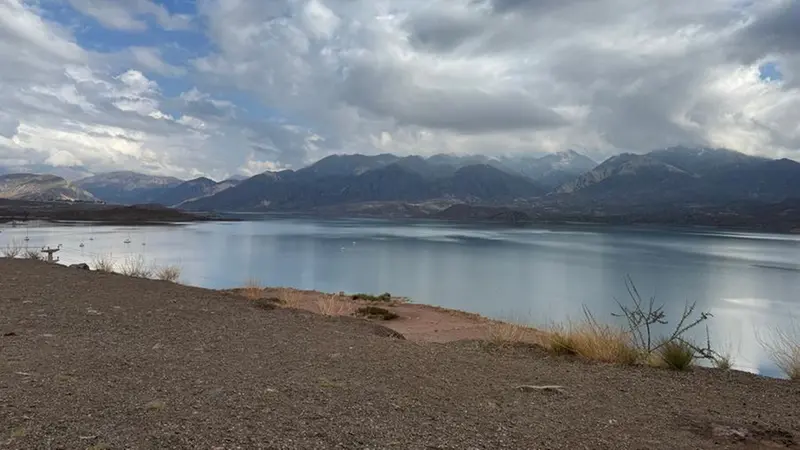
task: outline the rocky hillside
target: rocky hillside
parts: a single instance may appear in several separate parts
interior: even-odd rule
[[[750,200],[769,202],[779,202],[787,199],[800,197],[800,163],[786,159],[771,160],[722,149],[690,149],[683,146],[654,151],[643,155],[625,153],[608,159],[592,170],[557,189],[556,193],[563,195],[565,201],[585,200],[590,199],[608,204],[630,205],[670,203],[699,204],[724,204],[728,202]]]
[[[215,181],[205,177],[202,177],[184,182],[172,188],[167,189],[151,200],[155,203],[161,204],[166,206],[179,207],[184,203],[213,195],[240,184],[239,180],[227,180],[220,182]]]
[[[180,185],[183,181],[173,177],[155,176],[127,171],[118,171],[99,174],[76,181],[74,184],[91,193],[96,197],[109,203],[126,204],[149,203],[169,189]]]
[[[43,174],[9,174],[0,176],[0,198],[5,199],[48,202],[52,201],[87,202],[94,202],[98,199],[88,192],[58,176]]]

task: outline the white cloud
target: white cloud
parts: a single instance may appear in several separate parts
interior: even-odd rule
[[[85,166],[95,171],[128,169],[191,177],[200,173],[218,177],[235,172],[252,150],[247,139],[241,136],[255,125],[239,126],[224,120],[233,113],[233,105],[196,89],[188,90],[185,96],[165,97],[157,83],[138,70],[133,69],[117,71],[106,64],[107,57],[82,50],[69,33],[55,24],[44,20],[27,5],[12,0],[0,0],[2,14],[0,58],[14,62],[14,66],[0,65],[0,101],[3,105],[0,120],[0,164],[8,170],[27,170],[32,167],[57,166]],[[178,119],[164,109],[165,105],[177,109]],[[224,112],[214,116],[208,106]],[[138,61],[130,59],[131,66]]]
[[[577,146],[602,157],[624,150],[644,151],[669,145],[722,145],[745,151],[776,156],[794,153],[800,145],[794,126],[800,116],[800,94],[787,83],[769,86],[757,76],[757,65],[769,56],[785,60],[787,81],[798,58],[791,45],[778,45],[796,30],[786,23],[777,28],[759,24],[792,15],[785,11],[797,2],[773,0],[755,5],[732,0],[715,0],[698,5],[685,0],[662,4],[626,0],[538,2],[515,0],[455,0],[451,2],[338,0],[276,1],[267,6],[206,0],[199,3],[209,25],[210,37],[220,50],[195,62],[200,72],[259,95],[263,101],[309,119],[334,149],[374,152],[387,148],[403,153],[446,150],[487,152],[555,150]],[[743,45],[742,37],[748,32],[767,35],[761,45]],[[385,132],[394,136],[389,146],[374,139]],[[742,62],[745,51],[761,57]],[[308,13],[320,7],[323,12],[314,16]]]
[[[303,23],[315,38],[321,38],[330,39],[338,27],[340,23],[339,17],[319,0],[309,0],[305,5],[302,12]]]
[[[187,73],[184,68],[170,64],[164,61],[159,48],[145,47],[132,47],[128,50],[132,53],[133,60],[143,68],[162,75],[176,77]]]
[[[240,167],[238,172],[247,176],[253,176],[268,171],[278,171],[285,168],[279,162],[258,160],[256,154],[251,154],[248,159],[247,163],[241,167]]]
[[[45,161],[45,163],[53,166],[60,167],[64,167],[81,166],[83,163],[72,154],[66,151],[61,150],[49,156]]]
[[[123,168],[181,176],[251,174],[271,168],[296,167],[333,152],[466,153],[542,152],[576,148],[598,159],[623,151],[643,151],[677,144],[722,146],[765,156],[800,158],[800,28],[795,26],[800,7],[795,0],[765,0],[757,3],[732,0],[645,2],[634,0],[455,0],[444,2],[417,0],[276,0],[265,1],[197,0],[198,18],[175,14],[154,0],[69,0],[74,8],[113,31],[145,31],[151,23],[168,30],[193,28],[209,40],[196,48],[178,48],[174,43],[132,45],[101,54],[82,47],[70,29],[45,19],[47,2],[0,1],[0,165],[82,165],[97,171]],[[782,77],[767,82],[759,78],[759,65],[777,63]]]

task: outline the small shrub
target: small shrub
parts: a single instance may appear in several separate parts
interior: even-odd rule
[[[152,271],[147,267],[143,256],[139,255],[126,257],[120,267],[120,273],[127,276],[138,278],[148,278],[152,275]]]
[[[352,295],[351,298],[354,300],[358,300],[374,302],[390,302],[392,299],[392,295],[387,292],[377,296],[372,294],[360,293]]]
[[[350,302],[342,300],[342,298],[337,295],[323,294],[316,300],[316,305],[320,313],[327,316],[336,316],[349,315],[353,312],[355,308]]]
[[[23,254],[23,258],[33,260],[43,260],[43,256],[42,255],[38,250],[32,249],[26,249]]]
[[[611,315],[625,318],[628,324],[628,331],[632,337],[634,344],[641,352],[647,355],[657,354],[661,347],[674,342],[681,341],[686,332],[696,327],[714,316],[708,312],[699,312],[695,318],[696,303],[686,304],[680,317],[667,338],[656,341],[654,337],[654,330],[657,326],[670,324],[664,311],[664,304],[656,306],[654,296],[647,301],[642,298],[631,278],[626,277],[626,287],[633,305],[625,305],[617,301],[620,312]],[[702,348],[691,346],[694,352],[704,358],[711,359],[717,354],[710,347],[710,339],[708,339],[706,348]],[[588,310],[584,309],[588,314]]]
[[[251,300],[255,300],[261,298],[264,292],[264,288],[258,280],[251,278],[244,287],[240,291],[243,296]]]
[[[760,344],[767,352],[772,360],[776,365],[789,379],[796,380],[800,380],[800,328],[794,323],[791,330],[783,329],[772,331],[768,339],[763,339],[757,336]]]
[[[661,362],[667,367],[676,370],[684,371],[689,369],[693,365],[695,358],[695,347],[683,340],[672,340],[670,341],[665,341],[659,348],[657,353]]]
[[[181,268],[177,266],[173,265],[168,265],[154,269],[154,274],[156,279],[164,281],[172,282],[176,282],[179,280],[181,273]]]
[[[2,249],[2,253],[4,257],[9,258],[15,258],[21,254],[23,250],[23,247],[17,239],[13,239]]]
[[[373,306],[365,306],[357,309],[355,315],[371,319],[386,320],[386,321],[395,319],[399,317],[397,314],[384,308],[377,307]]]
[[[109,253],[108,255],[98,255],[94,257],[93,256],[92,265],[96,271],[101,272],[109,273],[113,273],[115,269],[115,265],[112,257]]]

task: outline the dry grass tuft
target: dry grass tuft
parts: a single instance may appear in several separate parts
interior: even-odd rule
[[[489,325],[487,332],[487,340],[496,347],[504,347],[510,345],[524,343],[534,344],[539,343],[538,335],[537,331],[530,327],[518,323],[510,322],[493,321]]]
[[[723,354],[721,355],[717,355],[713,360],[714,367],[721,370],[731,370],[733,366],[733,357],[729,354]]]
[[[345,316],[350,315],[354,312],[356,307],[352,302],[344,300],[341,296],[334,294],[322,294],[319,299],[317,299],[316,304],[317,308],[321,314],[328,316]]]
[[[771,359],[782,372],[791,380],[800,380],[800,328],[797,324],[793,324],[790,330],[782,329],[771,332],[768,340],[758,338],[760,344],[768,353]]]
[[[304,297],[303,292],[293,289],[287,288],[283,288],[279,290],[277,297],[281,300],[281,302],[284,306],[292,308],[298,308],[301,304]]]
[[[621,328],[597,323],[597,322],[588,318],[583,322],[576,325],[551,327],[546,340],[546,346],[555,353],[576,355],[593,360],[610,363],[629,365],[637,364],[642,358],[641,352],[633,345],[630,333]]]
[[[144,256],[138,255],[136,256],[127,256],[120,267],[120,273],[123,275],[138,278],[150,278],[152,274],[152,270],[146,266]]]
[[[44,259],[42,255],[39,250],[33,249],[25,249],[25,250],[22,255],[24,259],[35,260],[39,261]]]
[[[245,286],[241,290],[241,294],[245,297],[250,300],[256,300],[262,297],[264,292],[264,288],[261,284],[257,279],[252,278],[247,281]]]
[[[109,254],[105,255],[98,255],[94,257],[93,256],[92,265],[96,271],[101,272],[109,273],[113,273],[115,269],[115,264],[112,255]]]
[[[16,239],[12,239],[2,250],[2,255],[6,258],[15,258],[21,254],[23,250],[22,244]]]
[[[695,348],[688,342],[681,340],[674,340],[666,342],[658,349],[657,354],[658,358],[663,365],[668,368],[681,371],[687,370],[691,368],[695,359]]]
[[[158,267],[154,269],[154,275],[156,279],[176,283],[180,278],[182,271],[180,267],[176,265],[169,265],[167,266]]]

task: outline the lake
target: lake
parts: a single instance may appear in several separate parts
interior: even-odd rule
[[[538,324],[582,318],[584,304],[600,319],[614,322],[619,302],[630,303],[624,280],[630,275],[643,297],[655,296],[659,304],[663,303],[670,319],[677,319],[686,302],[697,302],[698,311],[709,311],[715,316],[707,322],[714,347],[734,355],[735,368],[773,376],[780,375],[757,339],[777,328],[790,329],[800,323],[800,236],[584,225],[537,228],[511,228],[495,226],[462,226],[440,222],[395,222],[375,220],[320,220],[283,218],[221,223],[142,227],[120,226],[2,226],[0,246],[29,237],[30,248],[63,245],[58,255],[63,263],[88,262],[98,255],[111,255],[117,262],[140,255],[151,264],[178,264],[182,269],[182,283],[211,288],[240,287],[252,278],[270,286],[288,286],[334,292],[386,292],[409,297],[412,301],[475,312],[495,318],[519,320]],[[693,337],[705,342],[705,327],[695,330]]]

